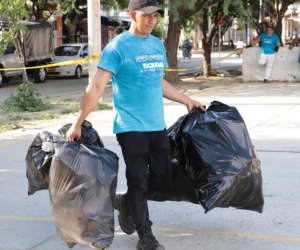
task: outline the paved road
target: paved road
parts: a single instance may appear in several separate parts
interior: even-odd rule
[[[299,117],[300,109],[300,85],[295,83],[247,84],[241,83],[207,89],[193,96],[207,106],[211,101],[217,100],[237,107],[246,122],[252,140],[262,164],[263,183],[265,202],[263,214],[230,208],[216,208],[206,214],[200,206],[184,202],[150,202],[151,219],[154,223],[154,233],[167,250],[300,250],[300,215],[299,211],[300,197],[299,187],[300,165],[300,121]],[[38,132],[45,130],[55,133],[61,126],[71,120],[59,120],[45,127],[40,125],[33,129],[18,130],[0,134],[0,243],[0,250],[39,250],[68,249],[64,242],[60,239],[55,230],[47,191],[40,191],[31,196],[27,196],[27,180],[25,174],[25,163],[24,159],[28,148],[34,137]],[[120,149],[111,130],[112,111],[101,111],[92,114],[88,117],[103,139],[105,146],[121,156]],[[110,250],[126,250],[135,249],[137,235],[126,236],[116,225],[115,237]],[[175,103],[165,102],[166,120],[168,126],[174,123],[178,117],[186,113],[186,108]],[[126,182],[124,176],[124,162],[121,157],[117,193],[123,193],[126,189]],[[74,249],[89,250],[88,246],[78,245]]]
[[[241,68],[242,66],[242,62],[243,58],[241,56],[240,58],[235,55],[228,57],[234,50],[230,49],[232,50],[228,50],[222,51],[220,53],[215,51],[211,53],[211,68],[213,69],[217,69],[222,68],[224,69],[229,68]],[[188,74],[203,71],[203,55],[198,53],[194,53],[191,59],[185,58],[184,59],[180,59],[180,63],[178,64],[178,68],[181,69],[187,69],[184,71],[179,72],[180,76],[182,74]]]
[[[35,85],[38,89],[39,93],[44,97],[55,95],[61,95],[66,94],[72,92],[82,92],[82,94],[84,90],[88,84],[88,77],[82,77],[81,79],[63,78],[53,78],[47,79],[46,83],[36,84]],[[23,82],[21,77],[14,77],[16,78],[12,78],[11,82],[4,84],[2,88],[0,90],[0,102],[2,102],[9,97],[14,90],[15,89]]]
[[[83,92],[88,84],[88,77],[84,77],[80,79],[64,78],[53,78],[47,79],[46,83],[39,84],[35,84],[42,96],[45,97],[60,94],[58,95],[62,95],[71,92]],[[198,54],[194,53],[192,59],[182,59],[177,68],[184,69],[190,69],[179,73],[182,74],[193,73],[201,71],[203,62],[202,54]],[[22,83],[22,77],[16,77],[12,78],[11,82],[4,84],[0,91],[0,102],[2,102],[10,96],[10,95],[17,86]],[[221,62],[221,68],[242,68],[242,58],[237,58],[233,56],[226,59]],[[219,52],[212,52],[212,68],[218,68],[219,63],[215,63],[219,60]],[[233,51],[232,50],[221,52],[221,58],[227,57],[226,56]]]

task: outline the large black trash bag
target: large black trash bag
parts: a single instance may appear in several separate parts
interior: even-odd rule
[[[192,110],[190,113],[179,118],[167,131],[171,146],[173,161],[172,166],[173,172],[171,180],[165,184],[164,188],[158,192],[149,189],[149,199],[159,201],[171,200],[172,201],[187,201],[202,205],[206,212],[210,211],[215,207],[231,207],[262,212],[264,203],[262,188],[261,164],[256,154],[243,119],[236,108],[219,102],[215,101],[209,107],[205,113],[197,109]]]
[[[49,151],[45,151],[43,148],[44,143],[47,142],[55,144],[56,143],[65,141],[66,133],[72,124],[67,124],[58,130],[59,135],[55,135],[47,131],[43,131],[36,136],[28,150],[25,160],[26,160],[26,174],[28,179],[29,187],[28,191],[28,195],[31,195],[40,190],[48,189],[49,183],[49,170],[54,152],[54,150]],[[95,145],[100,147],[104,147],[103,143],[97,132],[89,121],[85,120],[81,126],[81,133],[82,133],[80,141],[89,144]]]
[[[215,207],[234,207],[240,209],[252,210],[262,213],[264,202],[262,186],[261,163],[257,157],[244,121],[236,108],[216,101],[209,106],[205,114],[196,108],[186,116],[187,121],[181,129],[183,144],[183,149],[185,157],[185,162],[189,166],[196,191],[200,202],[207,213]]]
[[[56,144],[55,152],[50,169],[50,178],[49,191],[52,208],[58,235],[67,243],[69,247],[73,247],[77,243],[85,244],[98,249],[105,249],[111,244],[114,236],[114,201],[117,184],[118,162],[118,156],[114,153],[106,149],[101,147],[80,142],[65,142]]]
[[[55,135],[46,131],[38,133],[32,143],[28,149],[27,154],[25,159],[26,163],[26,173],[28,181],[28,195],[31,195],[40,190],[48,189],[49,183],[49,170],[54,152],[46,152],[42,150],[42,146],[44,142],[48,142],[55,143],[62,141],[64,141],[63,137],[59,135]]]

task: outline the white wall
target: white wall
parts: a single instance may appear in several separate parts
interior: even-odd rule
[[[275,81],[282,81],[295,80],[300,81],[300,65],[298,62],[298,56],[300,52],[300,47],[294,47],[293,50],[289,50],[288,47],[280,47],[278,51],[275,56],[275,60],[273,65],[272,72],[269,78],[270,81],[274,80]],[[260,53],[260,47],[252,47],[243,49],[243,63],[242,67],[243,77],[243,82],[263,81],[265,73],[265,66],[258,65],[258,61]]]

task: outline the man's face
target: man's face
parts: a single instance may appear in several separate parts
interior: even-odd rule
[[[267,33],[270,37],[272,35],[274,31],[273,30],[272,28],[267,28]]]
[[[159,14],[160,13],[156,12],[150,14],[146,14],[141,11],[137,10],[135,10],[134,13],[135,23],[137,30],[142,36],[146,36],[151,33],[157,22],[157,19]]]

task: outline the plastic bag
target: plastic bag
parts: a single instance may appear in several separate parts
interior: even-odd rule
[[[104,148],[79,142],[70,143],[64,142],[56,145],[55,152],[50,169],[50,177],[49,192],[51,201],[52,209],[58,235],[67,243],[69,247],[73,247],[77,243],[85,244],[98,249],[106,249],[111,243],[114,236],[114,201],[117,184],[118,162],[118,156],[112,152]]]
[[[92,125],[89,121],[85,120],[84,120],[81,126],[81,137],[79,141],[83,142],[87,144],[95,145],[100,147],[104,147],[104,145],[100,137],[97,132],[92,126]],[[72,124],[67,124],[60,128],[58,132],[65,138],[66,138],[66,134]]]
[[[43,131],[36,136],[29,148],[25,159],[26,163],[26,173],[28,180],[29,187],[28,190],[28,195],[31,195],[40,190],[48,189],[49,183],[49,170],[54,152],[55,145],[57,142],[61,142],[65,141],[66,132],[67,132],[71,125],[72,124],[66,124],[57,131],[61,134],[57,135],[53,134],[47,131]],[[82,133],[80,141],[88,144],[95,145],[100,147],[104,147],[103,143],[96,130],[93,128],[91,123],[85,120],[82,124],[81,129],[81,134]]]
[[[49,183],[49,170],[54,152],[45,152],[42,148],[44,142],[56,143],[62,141],[64,141],[63,137],[59,135],[55,135],[46,131],[37,134],[35,138],[29,148],[25,159],[26,165],[26,173],[28,181],[28,195],[31,195],[40,190],[48,189]]]
[[[158,200],[185,200],[196,203],[192,195],[187,193],[183,196],[176,189],[170,190],[168,186],[172,185],[183,186],[189,185],[189,181],[181,182],[188,175],[196,196],[206,213],[216,207],[231,207],[262,212],[264,203],[262,188],[261,164],[256,154],[243,119],[235,107],[229,106],[215,100],[204,113],[197,109],[193,110],[188,114],[179,118],[168,130],[168,134],[171,146],[173,159],[181,168],[180,176],[172,179],[166,186],[164,192],[160,194],[153,195],[149,199]],[[177,183],[181,177],[180,183]]]

